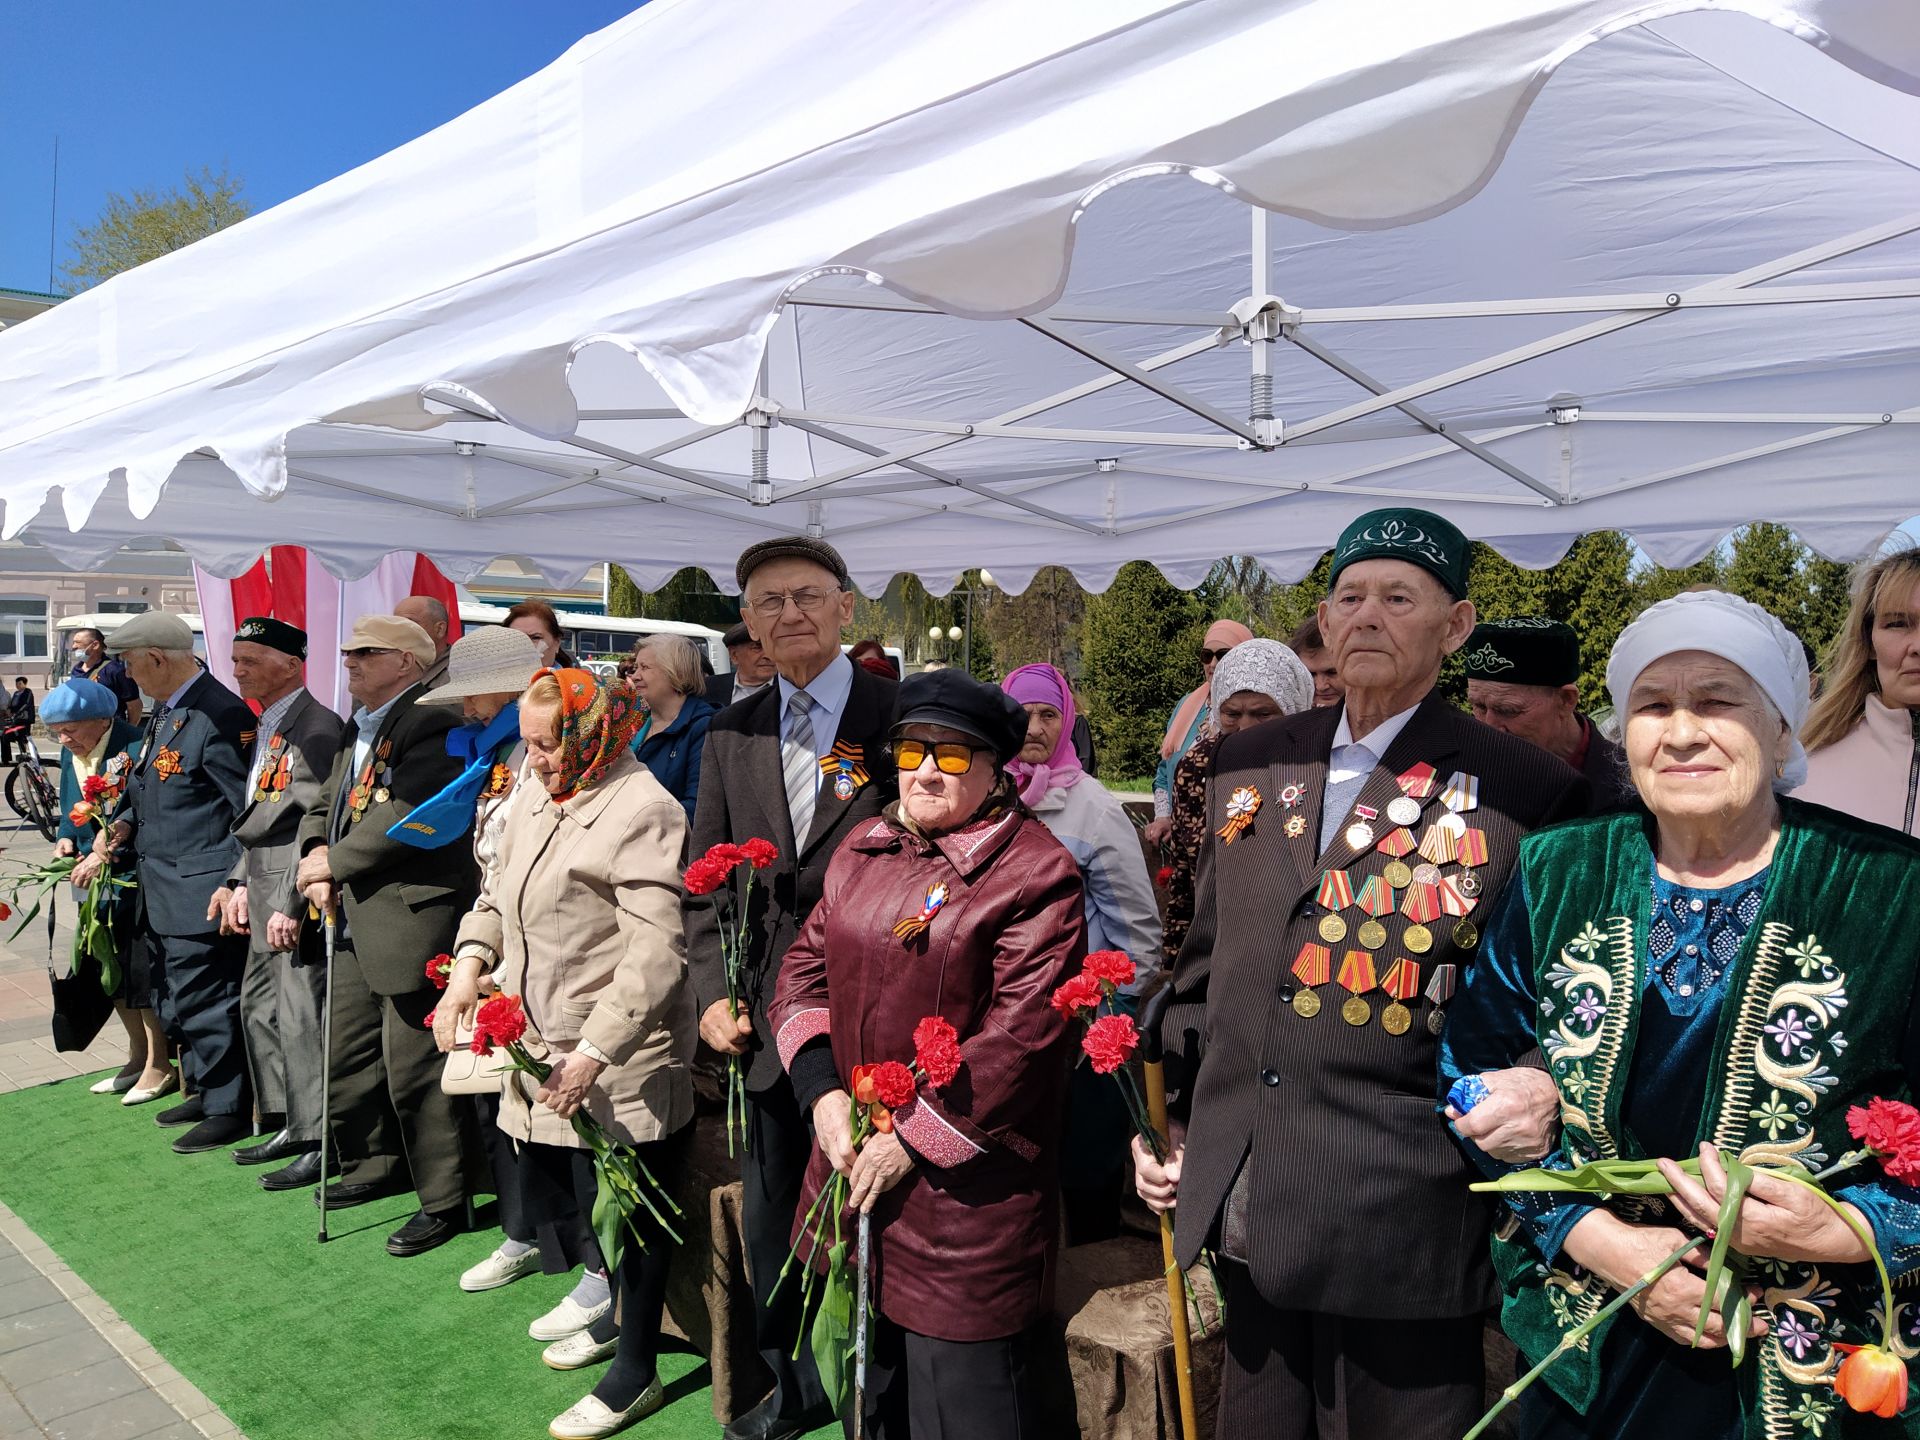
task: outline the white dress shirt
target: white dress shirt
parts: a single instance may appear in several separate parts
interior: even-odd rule
[[[1332,741],[1322,802],[1320,845],[1322,853],[1329,847],[1366,780],[1418,708],[1416,704],[1386,719],[1357,741],[1353,738],[1345,706]]]

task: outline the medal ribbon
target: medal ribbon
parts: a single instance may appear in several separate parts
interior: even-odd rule
[[[1425,800],[1433,794],[1437,773],[1433,766],[1425,762],[1419,762],[1398,776],[1395,781],[1403,793],[1417,800]]]
[[[1366,877],[1356,898],[1357,907],[1370,917],[1378,917],[1392,913],[1394,906],[1394,897],[1391,889],[1380,874]]]
[[[1441,912],[1441,903],[1436,884],[1417,881],[1407,888],[1400,907],[1401,913],[1416,924],[1426,924],[1436,919]]]
[[[1457,966],[1452,963],[1442,963],[1435,966],[1428,984],[1424,993],[1427,999],[1437,1006],[1445,1004],[1453,996],[1456,984]]]
[[[914,915],[902,918],[892,926],[892,932],[897,938],[906,941],[927,932],[933,918],[948,900],[950,891],[944,882],[936,882],[928,888],[921,909]]]
[[[1439,882],[1438,891],[1440,904],[1447,915],[1455,917],[1463,917],[1470,913],[1477,903],[1477,898],[1463,895],[1454,877],[1449,877]]]
[[[1394,858],[1400,858],[1414,851],[1418,847],[1410,829],[1399,828],[1392,831],[1375,846],[1376,850]]]
[[[1377,808],[1365,805],[1355,805],[1354,812],[1359,821],[1368,822],[1376,820],[1380,813]]]
[[[1317,904],[1334,912],[1354,903],[1354,894],[1349,873],[1343,869],[1329,870],[1323,875],[1317,897]]]
[[[1303,945],[1292,966],[1292,972],[1302,985],[1310,987],[1326,983],[1330,977],[1332,960],[1330,948],[1317,943],[1310,942]]]
[[[1262,798],[1256,788],[1249,786],[1235,788],[1228,800],[1226,822],[1216,833],[1225,844],[1230,844],[1251,825],[1254,816],[1261,807]]]
[[[1441,795],[1442,802],[1448,810],[1456,812],[1471,811],[1479,806],[1478,791],[1479,781],[1477,777],[1462,771],[1455,771],[1451,776]]]
[[[1419,855],[1437,865],[1455,861],[1457,854],[1457,837],[1453,832],[1441,827],[1437,822],[1428,828],[1419,845]]]
[[[1375,988],[1377,981],[1373,957],[1370,952],[1359,950],[1348,950],[1342,959],[1338,975],[1339,984],[1357,996]]]
[[[864,767],[864,755],[861,749],[850,741],[842,740],[837,742],[828,754],[820,758],[818,763],[824,778],[831,779],[838,773],[844,773],[856,787],[865,785],[869,777]]]
[[[1484,830],[1471,828],[1464,831],[1458,838],[1456,858],[1462,866],[1473,867],[1487,864],[1489,859],[1488,843]]]
[[[1397,1001],[1409,1000],[1419,993],[1419,965],[1404,956],[1395,960],[1382,982],[1382,988]]]

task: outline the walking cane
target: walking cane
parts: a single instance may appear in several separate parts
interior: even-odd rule
[[[1199,1440],[1192,1373],[1192,1354],[1184,1276],[1176,1260],[1172,1212],[1162,1212],[1158,1217],[1169,1304],[1183,1440]],[[1161,1023],[1172,997],[1172,984],[1163,984],[1141,1007],[1139,1021],[1149,1119],[1163,1146],[1171,1148],[1165,1089]]]
[[[326,994],[323,1012],[322,1042],[323,1054],[323,1099],[319,1173],[316,1200],[320,1210],[318,1241],[324,1245],[328,1240],[328,1213],[326,1203],[326,1190],[329,1171],[330,1129],[331,1030],[334,989],[334,966],[336,942],[336,911],[330,907],[324,912],[323,919]]]
[[[871,1243],[871,1215],[863,1211],[858,1219],[857,1238],[857,1283],[855,1327],[855,1364],[853,1418],[853,1440],[864,1440],[864,1397],[868,1351],[868,1313]]]

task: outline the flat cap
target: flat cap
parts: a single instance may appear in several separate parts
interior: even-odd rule
[[[747,625],[742,620],[727,629],[723,637],[723,643],[729,650],[755,642]]]
[[[844,561],[835,548],[824,541],[801,535],[773,538],[758,542],[742,552],[736,564],[736,579],[743,593],[753,571],[768,561],[783,558],[799,558],[816,564],[832,573],[843,589],[849,584],[849,575]]]
[[[909,676],[901,683],[894,734],[911,725],[934,725],[958,731],[978,739],[995,753],[997,763],[1004,765],[1017,755],[1027,736],[1028,720],[1025,708],[998,687],[975,680],[959,669],[948,668]]]
[[[354,649],[371,648],[404,651],[413,654],[423,670],[432,665],[436,657],[436,646],[424,629],[414,622],[395,615],[367,615],[356,620],[352,632],[340,647],[343,652]]]
[[[1577,683],[1580,671],[1580,649],[1577,635],[1569,625],[1543,617],[1521,617],[1479,623],[1461,652],[1468,679],[1509,684],[1554,687]]]
[[[131,617],[106,635],[105,647],[109,652],[118,654],[132,650],[152,648],[167,651],[192,651],[194,647],[194,632],[183,618],[161,611],[151,610]]]
[[[243,619],[233,639],[263,645],[303,660],[307,657],[307,636],[305,631],[283,621],[271,617],[256,616]]]

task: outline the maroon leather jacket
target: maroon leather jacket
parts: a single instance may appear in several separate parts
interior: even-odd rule
[[[1038,1320],[1049,1303],[1057,1237],[1058,1144],[1074,1037],[1048,1003],[1054,988],[1078,969],[1085,953],[1083,886],[1073,858],[1040,822],[1018,805],[931,841],[913,835],[888,813],[855,829],[830,863],[823,895],[783,962],[769,1018],[784,1066],[810,1044],[828,1043],[842,1086],[856,1064],[914,1060],[913,1029],[922,1018],[937,1014],[955,1025],[964,1060],[956,1080],[938,1092],[922,1081],[919,1097],[895,1113],[895,1130],[916,1161],[908,1176],[879,1199],[874,1211],[875,1304],[882,1314],[914,1332],[949,1341],[980,1341],[1017,1334]],[[903,942],[891,928],[920,911],[930,887],[939,882],[950,892],[924,935]],[[811,1158],[796,1228],[831,1171],[817,1148]]]

